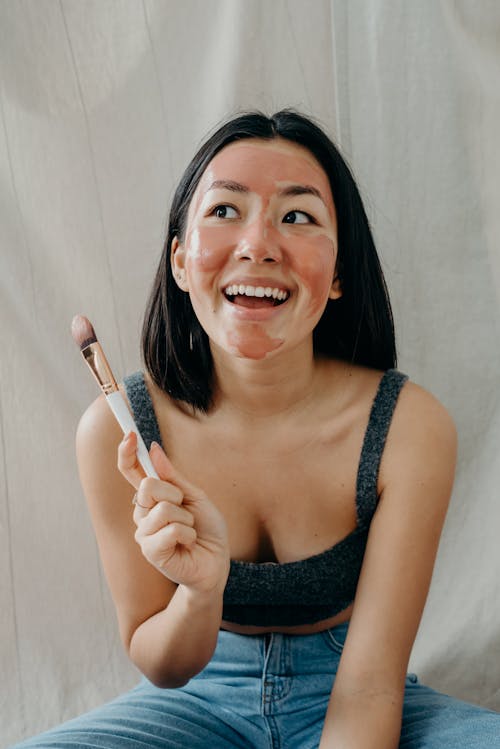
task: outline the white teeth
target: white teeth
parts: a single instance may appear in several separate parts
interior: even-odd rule
[[[279,301],[283,301],[289,297],[289,292],[285,290],[280,290],[279,288],[263,287],[261,286],[255,287],[248,285],[240,285],[234,284],[225,288],[224,292],[226,296],[244,295],[250,297],[266,297],[276,299]]]

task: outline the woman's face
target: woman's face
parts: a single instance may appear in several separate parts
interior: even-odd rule
[[[184,242],[172,242],[172,263],[174,275],[180,287],[189,293],[194,310],[211,343],[239,357],[259,359],[309,340],[329,298],[337,298],[341,293],[334,272],[337,253],[337,232],[335,208],[328,179],[323,169],[308,150],[284,139],[267,140],[249,139],[230,144],[216,155],[203,174],[190,204]]]

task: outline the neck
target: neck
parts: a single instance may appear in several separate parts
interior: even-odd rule
[[[274,356],[267,360],[253,360],[245,358],[237,358],[213,345],[212,350],[214,364],[215,382],[214,404],[217,411],[231,412],[245,418],[247,425],[249,420],[258,421],[270,417],[300,411],[314,397],[319,371],[318,363],[314,359],[311,340],[294,349]]]

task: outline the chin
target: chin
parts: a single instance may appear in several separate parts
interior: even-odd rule
[[[228,348],[230,354],[240,359],[247,359],[256,361],[265,359],[275,354],[284,343],[283,339],[269,339],[265,341],[254,341],[242,342],[237,345],[233,345]]]

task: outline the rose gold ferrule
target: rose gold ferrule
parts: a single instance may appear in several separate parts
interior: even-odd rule
[[[104,394],[107,395],[118,390],[118,386],[99,342],[94,342],[82,349],[82,354],[86,362],[96,379]]]

